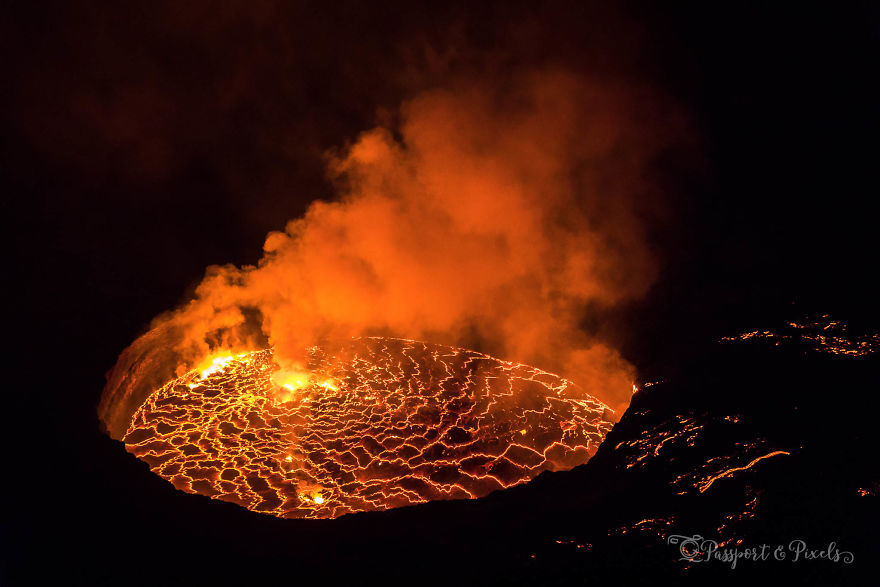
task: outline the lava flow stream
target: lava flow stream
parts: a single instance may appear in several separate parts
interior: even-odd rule
[[[314,348],[308,374],[286,376],[280,373],[271,349],[217,358],[207,370],[190,372],[153,393],[135,413],[124,439],[127,449],[179,489],[235,503],[253,510],[287,518],[332,518],[353,512],[388,509],[438,499],[476,498],[529,480],[544,470],[570,469],[590,459],[612,425],[609,408],[566,379],[525,365],[503,361],[473,351],[400,339],[360,338],[333,352]]]

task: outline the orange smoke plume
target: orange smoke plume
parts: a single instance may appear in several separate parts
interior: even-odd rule
[[[658,265],[645,241],[652,189],[645,177],[652,160],[675,138],[659,98],[630,85],[584,80],[564,72],[532,72],[499,86],[470,82],[424,93],[400,107],[398,121],[363,133],[351,146],[329,156],[329,170],[340,196],[334,201],[315,201],[304,215],[266,238],[263,257],[256,266],[211,266],[190,303],[154,321],[153,328],[124,351],[110,376],[99,411],[111,435],[121,437],[132,413],[154,389],[220,351],[239,352],[272,345],[281,364],[296,369],[311,345],[362,335],[399,336],[473,348],[563,374],[619,411],[628,404],[634,369],[615,351],[581,329],[587,307],[598,312],[643,295],[654,280]]]

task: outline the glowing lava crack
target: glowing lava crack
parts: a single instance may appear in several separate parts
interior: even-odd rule
[[[362,337],[331,353],[315,347],[306,378],[279,386],[272,349],[218,359],[208,370],[191,372],[155,391],[135,413],[124,439],[128,450],[149,464],[152,470],[182,490],[232,502],[256,511],[291,518],[331,518],[354,512],[386,509],[440,499],[474,498],[530,480],[544,470],[569,469],[590,459],[611,427],[608,408],[571,382],[541,370],[458,348],[397,339]]]

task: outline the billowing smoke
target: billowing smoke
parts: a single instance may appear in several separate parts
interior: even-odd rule
[[[504,82],[462,81],[422,93],[403,104],[389,122],[363,133],[350,145],[328,155],[328,169],[339,196],[333,201],[314,201],[304,216],[267,235],[262,258],[256,266],[211,266],[190,303],[154,321],[153,328],[124,352],[110,375],[100,410],[110,433],[121,437],[131,413],[154,388],[220,350],[239,351],[274,345],[277,358],[293,368],[302,364],[307,347],[359,335],[391,335],[468,347],[563,374],[622,413],[632,391],[633,367],[583,328],[589,312],[603,312],[644,295],[657,275],[658,263],[645,238],[652,222],[650,166],[679,136],[661,97],[632,84],[579,77],[559,70],[540,70],[508,78]]]

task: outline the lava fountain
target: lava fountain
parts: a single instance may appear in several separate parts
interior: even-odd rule
[[[307,373],[284,373],[275,362],[272,349],[214,358],[206,369],[192,371],[156,390],[135,412],[124,438],[127,449],[179,489],[235,503],[252,510],[287,518],[334,518],[348,513],[389,509],[433,500],[475,498],[530,480],[544,470],[564,470],[585,463],[594,453],[612,425],[609,408],[566,379],[532,367],[449,346],[391,338],[356,338],[334,349],[312,347]]]

